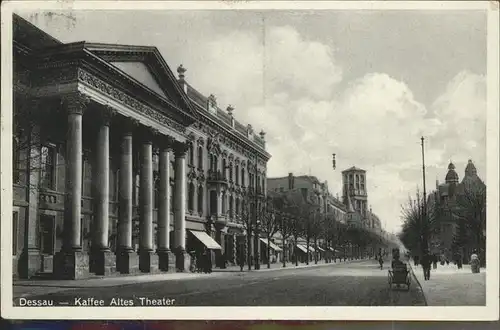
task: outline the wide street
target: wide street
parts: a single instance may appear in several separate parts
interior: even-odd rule
[[[78,297],[80,303],[88,301],[88,298],[103,299],[106,306],[114,298],[123,301],[133,300],[135,306],[141,306],[141,298],[156,299],[175,299],[172,303],[177,306],[370,306],[425,306],[423,294],[412,276],[410,290],[406,292],[406,287],[389,289],[387,278],[388,261],[382,271],[374,260],[362,260],[345,263],[338,263],[306,268],[294,268],[248,272],[236,272],[213,273],[187,279],[173,279],[168,281],[139,283],[110,287],[95,287],[80,289],[71,289],[43,295],[28,297],[32,299],[52,299],[56,302],[65,300],[72,306]]]

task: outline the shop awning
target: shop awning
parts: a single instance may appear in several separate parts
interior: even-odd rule
[[[317,249],[320,251],[324,252],[326,251],[322,248],[318,246]]]
[[[211,237],[206,233],[205,232],[199,231],[189,230],[202,244],[206,246],[207,249],[216,250],[221,250],[221,246]]]
[[[307,253],[307,248],[302,245],[298,244],[297,243],[297,248],[298,248],[305,253]]]
[[[283,250],[278,246],[273,243],[274,242],[269,242],[270,243],[269,246],[274,250],[278,252]],[[268,243],[268,240],[264,238],[260,238],[261,241],[267,245]]]
[[[309,246],[309,251],[311,252],[315,252],[315,249],[311,246]]]

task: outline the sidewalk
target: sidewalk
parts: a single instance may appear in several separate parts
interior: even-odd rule
[[[411,265],[414,274],[421,287],[426,299],[428,306],[486,306],[486,269],[481,268],[481,273],[477,274],[472,273],[469,265],[464,265],[462,269],[458,269],[456,265],[438,265],[437,269],[431,269],[430,280],[425,282],[422,267]]]
[[[127,285],[150,282],[157,282],[177,280],[190,280],[204,277],[209,278],[224,276],[230,276],[233,274],[241,275],[249,272],[246,266],[242,273],[239,266],[231,266],[225,269],[213,269],[212,274],[198,273],[169,273],[136,275],[121,275],[109,277],[101,277],[85,279],[60,281],[54,280],[13,280],[13,297],[16,298],[53,293],[66,290],[91,288],[108,287]],[[325,263],[323,260],[314,265],[314,261],[308,265],[304,264],[297,266],[288,262],[286,268],[282,268],[282,263],[271,264],[271,268],[269,270],[266,264],[261,265],[261,270],[256,270],[252,269],[250,272],[257,272],[275,271],[313,267],[344,264],[344,263]],[[353,260],[346,263],[360,262],[364,260]]]

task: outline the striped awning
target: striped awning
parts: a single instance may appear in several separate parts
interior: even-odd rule
[[[269,246],[274,250],[278,252],[283,250],[278,246],[274,244],[274,243],[270,241],[269,244]],[[267,245],[268,244],[268,240],[264,238],[260,238],[260,239],[263,243]]]
[[[201,231],[189,230],[202,244],[206,246],[207,249],[216,250],[220,250],[222,249],[220,245],[211,237],[206,233]]]
[[[305,253],[307,253],[307,248],[302,245],[298,244],[297,243],[297,248],[298,248]]]
[[[318,246],[317,249],[320,251],[324,252],[326,251],[322,248]]]

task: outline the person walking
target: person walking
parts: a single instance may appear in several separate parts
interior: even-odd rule
[[[421,262],[424,274],[424,280],[430,280],[430,272],[432,260],[430,259],[432,258],[427,251],[425,251],[423,256]]]
[[[470,257],[470,259],[471,269],[472,273],[479,273],[480,271],[480,261],[478,256],[476,250],[473,250],[473,252]]]

